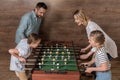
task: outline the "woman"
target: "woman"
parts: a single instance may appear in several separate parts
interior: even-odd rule
[[[114,41],[103,31],[101,27],[94,22],[89,19],[87,15],[85,15],[85,13],[81,10],[76,10],[74,13],[75,24],[76,22],[78,26],[81,26],[82,25],[86,27],[86,30],[88,39],[89,39],[90,33],[95,30],[101,30],[99,31],[103,32],[104,36],[105,34],[105,40],[106,38],[105,43],[105,47],[107,51],[108,55],[109,54],[108,58],[114,57],[112,58],[114,58],[118,57],[117,48],[117,47]],[[90,52],[87,53],[89,54],[84,54],[80,56],[80,58],[85,59],[87,58],[94,53],[94,52],[95,51],[93,47]],[[84,52],[90,48],[91,48],[91,44],[90,44],[85,48],[81,49],[81,52]]]

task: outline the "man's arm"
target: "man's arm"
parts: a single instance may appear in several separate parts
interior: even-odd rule
[[[26,17],[22,17],[20,21],[20,23],[17,29],[16,34],[16,42],[18,43],[21,39],[26,38],[26,35],[25,34],[28,27],[28,18]]]

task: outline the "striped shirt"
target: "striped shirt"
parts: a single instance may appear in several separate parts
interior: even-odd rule
[[[107,62],[108,70],[110,69],[111,65],[108,58],[104,47],[102,47],[96,51],[95,54],[95,61],[96,67],[97,67],[106,62]]]

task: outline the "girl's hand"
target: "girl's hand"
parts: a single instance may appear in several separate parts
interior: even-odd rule
[[[17,59],[21,62],[26,62],[26,59],[22,57],[20,57]]]

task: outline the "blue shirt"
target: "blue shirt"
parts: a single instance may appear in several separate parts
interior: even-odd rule
[[[16,35],[15,40],[16,43],[19,43],[21,39],[26,38],[32,33],[34,33],[38,34],[39,32],[40,25],[41,23],[41,19],[36,17],[35,12],[33,11],[30,12],[22,16],[20,23],[16,31]]]

